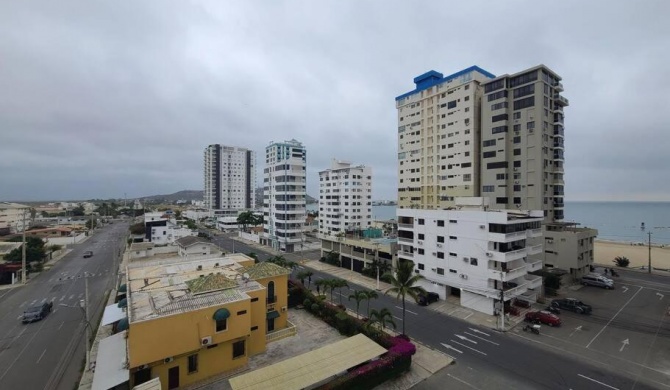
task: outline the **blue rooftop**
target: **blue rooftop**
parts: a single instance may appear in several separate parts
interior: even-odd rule
[[[441,83],[448,82],[461,76],[471,72],[476,71],[489,78],[493,79],[495,76],[489,72],[486,71],[475,65],[443,78],[443,74],[433,70],[427,72],[414,78],[414,83],[416,84],[416,88],[412,91],[408,92],[397,97],[394,99],[397,101],[411,95],[424,90]]]

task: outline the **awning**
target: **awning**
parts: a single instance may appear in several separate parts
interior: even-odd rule
[[[129,371],[127,367],[127,355],[126,332],[122,332],[115,335],[102,339],[99,343],[92,386],[91,390],[107,390],[123,383],[129,381]]]
[[[279,312],[275,311],[269,311],[271,312],[267,312],[267,319],[274,319],[279,317],[280,316]]]
[[[125,284],[121,284],[119,287],[117,292],[120,293],[126,293],[127,291],[127,285]]]
[[[123,317],[119,322],[117,326],[117,332],[128,330],[129,326],[128,318],[127,317]]]
[[[106,306],[103,315],[101,326],[109,325],[126,317],[126,313],[124,312],[122,308],[118,307],[119,306],[115,304],[111,304],[113,305]]]
[[[227,309],[223,308],[219,308],[215,313],[214,312],[213,319],[217,321],[224,320],[230,317],[230,313]]]
[[[127,298],[124,298],[120,300],[117,305],[119,308],[123,308],[127,307]]]

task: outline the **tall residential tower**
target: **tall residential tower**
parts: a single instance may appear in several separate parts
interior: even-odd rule
[[[261,243],[285,252],[293,252],[300,249],[303,241],[302,230],[306,216],[306,151],[302,143],[295,140],[281,142],[272,142],[266,149],[264,176],[264,191],[263,202],[264,230]]]
[[[205,207],[211,210],[227,210],[234,211],[254,208],[255,202],[256,174],[256,155],[254,151],[243,148],[214,144],[208,146],[204,152],[204,199]]]

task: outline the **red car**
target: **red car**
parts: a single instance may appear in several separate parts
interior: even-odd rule
[[[561,321],[558,316],[547,311],[536,311],[534,312],[528,312],[525,316],[525,321],[535,323],[541,323],[545,324],[549,326],[561,326]]]

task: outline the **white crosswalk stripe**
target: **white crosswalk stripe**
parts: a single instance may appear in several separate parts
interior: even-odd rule
[[[60,299],[59,301],[63,301],[64,300],[66,296],[64,294]]]
[[[57,297],[52,297],[50,301],[50,302],[54,302],[55,301]]]
[[[68,298],[68,300],[72,300],[73,299],[75,295],[73,294],[69,296],[71,297]]]
[[[27,302],[24,302],[20,304],[19,307],[23,307]]]
[[[81,292],[78,296],[78,298],[82,298],[84,294],[82,293]]]

